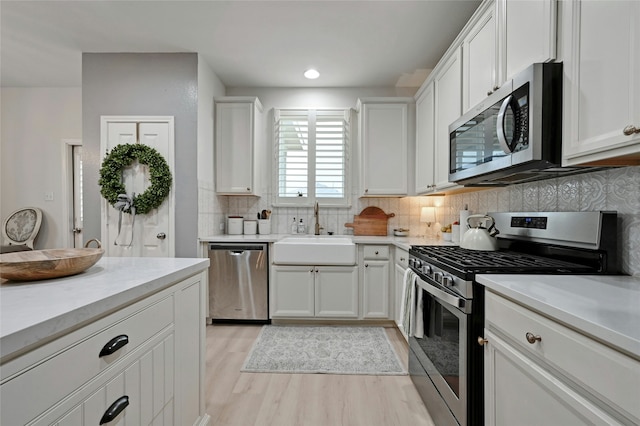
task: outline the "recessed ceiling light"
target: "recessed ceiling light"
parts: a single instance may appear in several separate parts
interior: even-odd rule
[[[304,76],[308,79],[314,79],[318,78],[320,74],[319,73],[317,70],[313,69],[309,69],[304,72]]]

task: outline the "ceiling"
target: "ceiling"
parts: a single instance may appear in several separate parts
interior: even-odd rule
[[[368,87],[419,86],[428,69],[432,69],[479,4],[478,0],[366,1],[319,1],[307,0],[285,1],[212,1],[155,1],[151,0],[129,1],[5,1],[0,2],[0,84],[5,87],[81,87],[81,52],[198,52],[227,87]],[[301,73],[310,67],[318,69],[322,75],[316,80],[306,80]]]

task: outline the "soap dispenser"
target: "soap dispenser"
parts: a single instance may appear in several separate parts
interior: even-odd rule
[[[291,234],[296,234],[298,231],[298,229],[295,217],[294,216],[291,226],[290,230]]]
[[[301,218],[298,225],[297,229],[297,233],[300,234],[306,234],[306,228],[302,218]]]

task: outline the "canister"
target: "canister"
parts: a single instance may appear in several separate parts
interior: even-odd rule
[[[255,235],[257,232],[257,220],[245,220],[244,223],[244,234],[247,235]]]
[[[243,232],[243,216],[229,216],[227,223],[227,233],[231,235],[241,235]]]
[[[261,219],[259,220],[258,221],[258,233],[261,234],[270,234],[271,230],[270,219]]]

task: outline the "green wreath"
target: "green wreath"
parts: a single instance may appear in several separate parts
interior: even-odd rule
[[[121,177],[122,170],[136,160],[140,163],[148,166],[151,185],[140,195],[133,194],[131,201],[121,211],[128,213],[138,214],[146,214],[160,206],[169,193],[172,185],[172,175],[168,164],[159,152],[152,147],[142,144],[122,144],[116,146],[107,154],[102,163],[99,182],[101,195],[113,206],[119,201],[119,196],[127,193]]]

